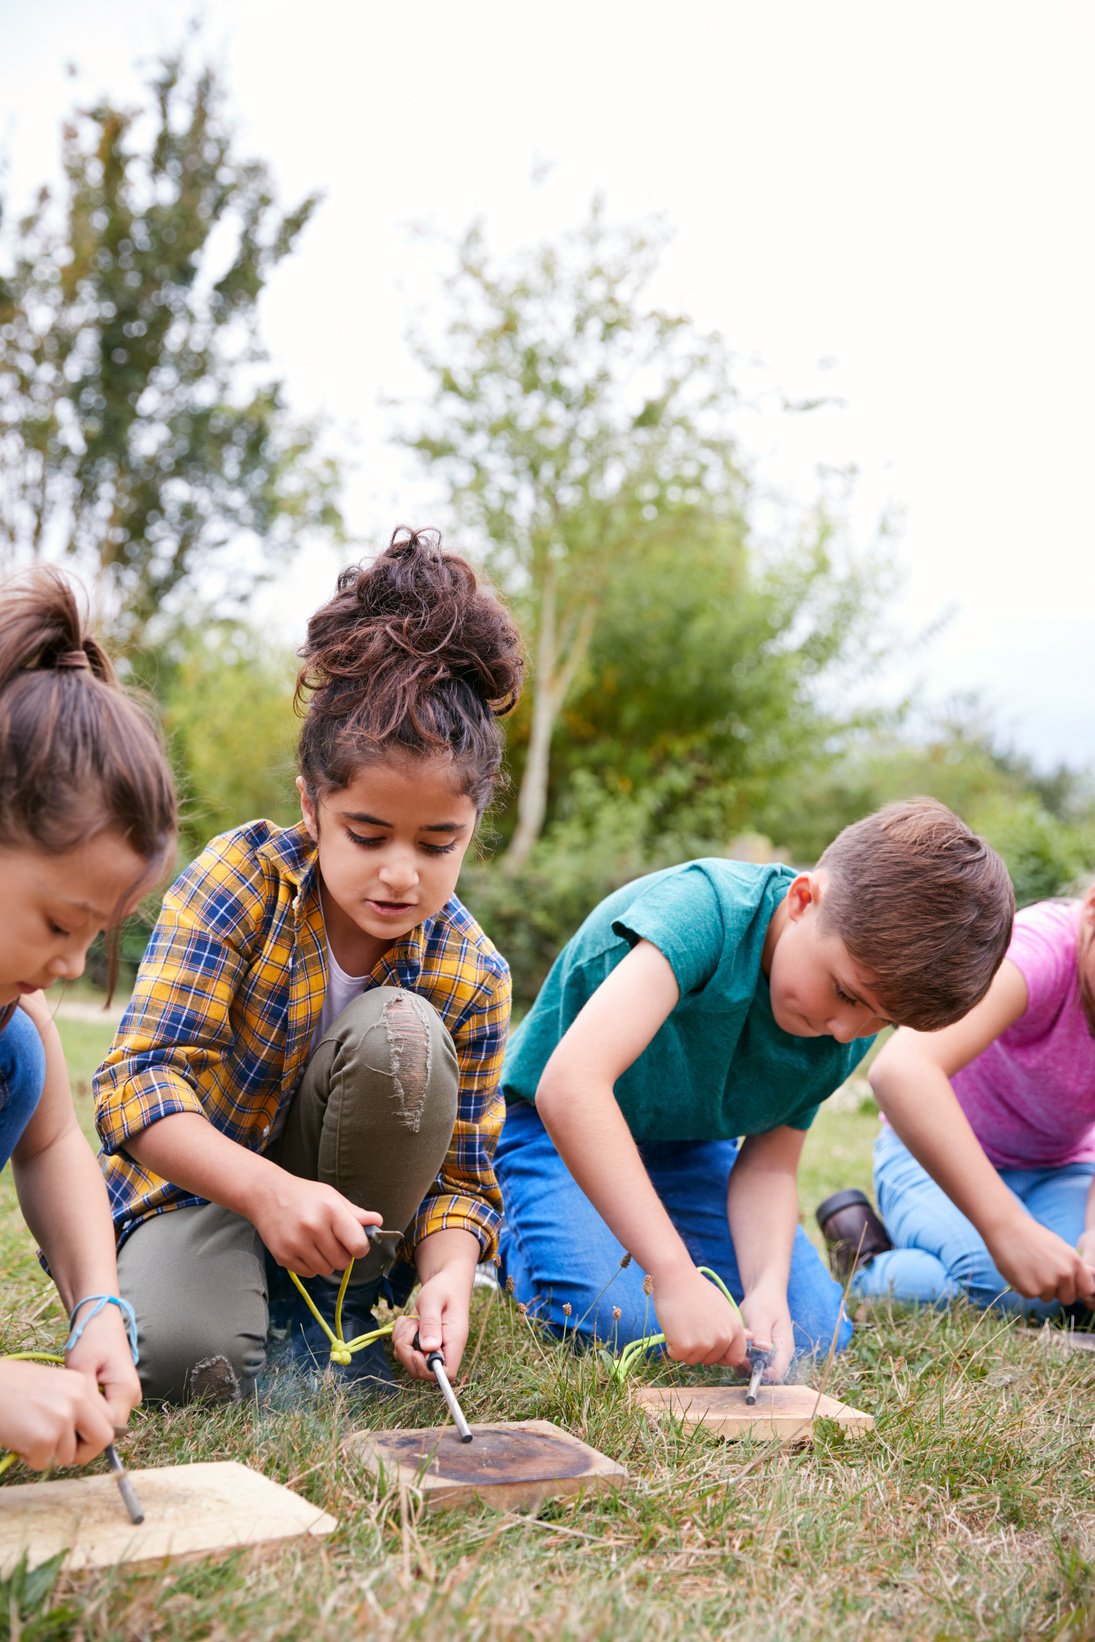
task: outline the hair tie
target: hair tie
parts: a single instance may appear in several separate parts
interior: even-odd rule
[[[90,661],[84,649],[74,649],[63,653],[57,657],[54,666],[59,669],[90,669]]]

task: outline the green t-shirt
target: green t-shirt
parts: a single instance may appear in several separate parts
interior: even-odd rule
[[[760,967],[768,923],[795,875],[791,869],[710,858],[688,863],[640,878],[603,900],[557,957],[533,1006],[509,1042],[502,1079],[507,1101],[534,1101],[541,1074],[553,1050],[588,999],[640,938],[649,941],[668,959],[678,983],[680,1000],[649,1045],[616,1082],[614,1094],[633,1134],[638,1141],[731,1138],[765,1132],[781,1125],[808,1129],[820,1103],[844,1081],[871,1046],[867,1037],[843,1046],[831,1037],[797,1038],[780,1029],[772,1016],[768,983]]]

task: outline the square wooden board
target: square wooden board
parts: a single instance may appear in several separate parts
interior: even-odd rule
[[[429,1507],[452,1506],[480,1499],[502,1510],[531,1509],[550,1498],[622,1485],[628,1480],[626,1469],[549,1421],[533,1420],[476,1425],[471,1443],[462,1443],[453,1426],[355,1433],[343,1446],[376,1475],[394,1479],[400,1487],[420,1489]]]
[[[68,1548],[65,1569],[101,1568],[119,1563],[206,1553],[306,1534],[325,1535],[337,1526],[336,1521],[309,1501],[246,1466],[233,1462],[210,1462],[128,1472],[146,1519],[140,1525],[131,1524],[112,1473],[0,1486],[0,1573],[9,1573],[25,1550],[31,1567]]]
[[[873,1430],[874,1418],[810,1387],[798,1385],[761,1386],[755,1405],[745,1404],[745,1386],[725,1386],[633,1387],[633,1400],[650,1414],[664,1413],[683,1420],[688,1427],[700,1425],[729,1440],[748,1435],[761,1438],[775,1438],[788,1443],[810,1440],[814,1418],[822,1417],[834,1420],[852,1434]]]
[[[1038,1336],[1039,1343],[1049,1346],[1059,1346],[1066,1351],[1077,1350],[1095,1353],[1095,1332],[1026,1326],[1020,1331],[1025,1334]]]

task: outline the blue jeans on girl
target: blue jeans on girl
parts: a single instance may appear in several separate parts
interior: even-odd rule
[[[634,1262],[620,1268],[624,1249],[570,1175],[531,1103],[517,1102],[509,1108],[495,1158],[496,1173],[503,1193],[505,1218],[500,1241],[500,1279],[557,1336],[618,1346],[659,1330],[653,1303],[643,1287],[645,1272]],[[727,1222],[726,1199],[728,1180],[738,1152],[735,1141],[640,1142],[639,1150],[652,1183],[696,1264],[710,1267],[719,1274],[736,1300],[742,1300],[742,1285]],[[853,1331],[842,1311],[842,1293],[800,1227],[796,1229],[788,1291],[797,1354],[827,1352],[835,1338],[838,1349],[846,1345]]]
[[[874,1171],[878,1207],[895,1248],[879,1255],[857,1273],[850,1288],[855,1296],[891,1298],[912,1303],[945,1304],[956,1298],[965,1298],[975,1305],[1044,1318],[1061,1316],[1061,1305],[1023,1297],[1012,1290],[996,1268],[981,1235],[912,1156],[890,1126],[884,1126],[875,1144]],[[1057,1233],[1074,1248],[1083,1229],[1086,1202],[1095,1168],[1090,1161],[1053,1168],[998,1169],[999,1176],[1038,1223]]]
[[[23,1010],[16,1008],[10,1020],[0,1033],[0,1169],[5,1167],[36,1109],[43,1089],[45,1073],[45,1053],[41,1038],[34,1024]]]

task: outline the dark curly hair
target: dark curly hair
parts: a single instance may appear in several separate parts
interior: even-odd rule
[[[450,756],[466,793],[482,815],[500,779],[504,743],[497,720],[513,708],[519,696],[523,673],[522,644],[515,622],[494,593],[481,587],[475,572],[462,557],[443,550],[437,530],[396,529],[387,548],[368,566],[350,566],[339,575],[336,594],[309,621],[296,688],[296,704],[304,719],[297,750],[304,785],[313,801],[348,784],[360,766],[398,754],[413,758]]]

